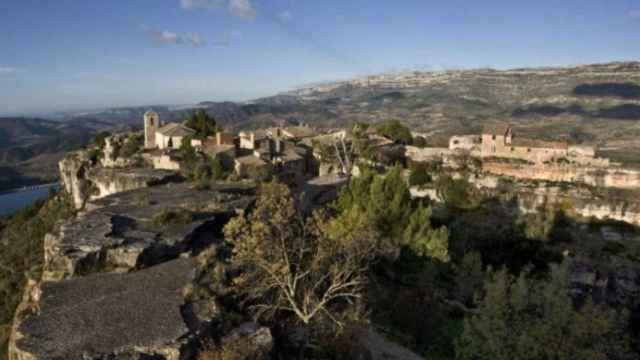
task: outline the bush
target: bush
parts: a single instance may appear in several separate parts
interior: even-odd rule
[[[417,136],[413,138],[412,145],[420,148],[424,148],[427,147],[427,142],[425,138],[421,136]]]
[[[392,120],[381,123],[377,127],[377,133],[393,141],[408,145],[412,145],[413,138],[410,130],[399,121],[397,120]]]
[[[6,220],[5,226],[0,235],[0,358],[6,358],[6,342],[17,305],[20,301],[27,278],[34,279],[39,279],[41,275],[44,257],[43,248],[44,235],[53,231],[57,223],[61,220],[69,218],[74,215],[75,209],[70,199],[63,194],[53,196],[45,201],[39,201],[19,212]]]
[[[125,158],[130,158],[137,153],[138,153],[143,145],[143,140],[142,136],[138,135],[130,135],[124,143],[120,151],[119,152],[119,156]]]
[[[432,178],[429,172],[429,167],[427,164],[419,163],[413,163],[410,165],[410,169],[409,184],[412,186],[421,186],[432,182]]]
[[[194,215],[189,211],[185,209],[181,209],[177,210],[165,210],[153,217],[153,223],[160,226],[163,225],[185,225],[191,223],[194,219]]]
[[[624,358],[629,352],[629,338],[623,335],[624,330],[623,323],[626,319],[618,317],[614,311],[603,306],[596,306],[589,300],[579,310],[574,307],[572,300],[567,293],[568,285],[567,265],[554,267],[548,279],[537,280],[530,276],[529,271],[524,271],[517,277],[510,276],[505,269],[491,274],[485,289],[486,295],[476,314],[466,319],[463,333],[456,347],[457,358],[478,360],[545,359],[601,359]]]
[[[111,133],[106,131],[102,131],[95,136],[91,142],[94,145],[100,149],[103,149],[105,145],[105,139],[110,136],[111,136]]]

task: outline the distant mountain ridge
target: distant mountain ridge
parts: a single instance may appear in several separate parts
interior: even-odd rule
[[[193,109],[204,109],[226,129],[232,131],[286,124],[307,124],[318,127],[347,127],[357,122],[374,123],[390,119],[398,119],[423,135],[431,146],[446,145],[451,134],[477,134],[485,123],[511,122],[519,133],[526,133],[530,136],[554,139],[560,137],[600,146],[604,154],[620,161],[640,163],[640,63],[635,61],[565,67],[528,68],[504,70],[484,69],[425,72],[421,71],[394,72],[317,85],[242,103],[205,101],[192,105],[170,106],[162,105],[121,107],[98,111],[67,113],[55,121],[38,118],[0,118],[0,163],[23,175],[24,164],[43,155],[54,155],[83,145],[99,131],[121,132],[141,128],[142,115],[148,110],[157,111],[164,122],[182,121]],[[48,156],[41,163],[55,160],[57,156]]]

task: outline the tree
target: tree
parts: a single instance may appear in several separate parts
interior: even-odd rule
[[[472,208],[475,203],[472,197],[472,188],[469,182],[465,179],[454,179],[450,176],[445,174],[441,174],[436,181],[435,185],[437,192],[440,197],[448,206],[460,208]]]
[[[450,258],[448,250],[448,239],[449,235],[446,227],[441,227],[436,229],[432,229],[430,220],[431,216],[431,208],[426,208],[421,205],[411,214],[404,232],[404,243],[417,255],[423,257],[429,256],[444,262],[448,262]]]
[[[412,145],[413,138],[410,130],[399,121],[397,120],[390,120],[382,123],[377,126],[377,133],[393,141],[408,145]]]
[[[411,195],[402,177],[402,169],[398,165],[383,175],[377,175],[370,171],[365,170],[361,176],[352,180],[348,186],[342,190],[335,206],[340,212],[347,213],[352,211],[364,213],[378,229],[382,236],[398,240],[402,238],[406,223],[412,211]]]
[[[184,125],[196,131],[195,137],[200,138],[204,138],[215,135],[219,131],[220,131],[214,118],[208,115],[206,111],[202,110],[197,110],[187,117]]]
[[[364,171],[360,177],[352,179],[349,185],[342,190],[333,207],[343,216],[353,216],[352,213],[360,214],[367,219],[376,228],[380,235],[386,239],[398,249],[407,246],[420,257],[433,257],[443,261],[448,261],[448,230],[444,227],[437,229],[432,229],[430,220],[431,209],[415,203],[412,199],[407,185],[402,175],[402,167],[396,166],[384,175],[377,175],[370,171]]]
[[[123,158],[130,158],[134,155],[140,150],[143,145],[144,138],[140,135],[135,134],[129,136],[125,141],[122,147],[119,152],[119,156]]]
[[[198,155],[195,150],[195,149],[191,144],[191,137],[188,136],[183,138],[181,145],[179,149],[179,153],[181,160],[181,168],[183,172],[188,177],[193,179],[195,176],[196,166],[197,168]]]
[[[99,133],[92,139],[91,143],[100,149],[103,149],[105,145],[105,140],[106,138],[111,136],[111,133],[107,131],[103,131]]]
[[[422,136],[417,136],[413,138],[412,145],[420,148],[424,148],[428,146],[426,139]]]
[[[252,307],[258,314],[269,317],[282,312],[294,314],[299,321],[307,326],[320,316],[330,320],[341,327],[340,313],[335,306],[351,304],[361,297],[366,281],[366,274],[369,264],[376,256],[378,247],[376,231],[365,217],[354,214],[338,219],[332,219],[318,212],[305,221],[296,210],[291,194],[286,186],[278,183],[266,183],[260,188],[255,210],[247,217],[239,217],[231,221],[225,228],[226,239],[233,247],[233,260],[242,267],[243,273],[237,277],[235,282],[251,300],[258,304]]]
[[[517,277],[508,274],[505,269],[491,273],[485,288],[485,295],[476,314],[465,320],[464,331],[456,346],[457,359],[466,359],[516,360],[523,359],[600,359],[625,358],[628,341],[623,335],[615,313],[603,307],[596,306],[589,300],[579,311],[575,308],[568,294],[567,265],[553,266],[549,279],[534,280],[529,271],[524,271]]]

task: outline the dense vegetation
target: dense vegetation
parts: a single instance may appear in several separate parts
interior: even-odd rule
[[[248,216],[236,218],[225,229],[229,260],[240,268],[226,279],[236,286],[231,301],[239,305],[238,312],[252,315],[274,328],[294,328],[299,336],[293,351],[291,346],[277,349],[280,355],[302,358],[343,359],[361,356],[358,339],[370,327],[428,359],[631,359],[637,358],[636,344],[629,329],[633,321],[629,309],[572,293],[569,281],[569,260],[564,260],[563,249],[585,239],[565,214],[568,208],[559,208],[525,216],[514,213],[511,204],[481,197],[464,178],[455,179],[442,175],[439,169],[413,164],[411,170],[419,173],[413,181],[434,186],[445,202],[439,205],[411,198],[401,166],[380,173],[367,169],[344,188],[333,206],[305,217],[295,208],[291,192],[283,184],[267,183],[262,185],[256,207]],[[233,359],[249,359],[238,350],[212,345],[202,358],[223,353]],[[621,253],[628,250],[608,246],[609,251]]]
[[[15,310],[22,296],[22,291],[28,279],[38,280],[42,274],[43,256],[43,242],[45,234],[52,231],[58,222],[73,215],[75,210],[70,201],[65,195],[61,194],[51,197],[47,200],[40,201],[22,210],[10,218],[4,221],[0,227],[0,358],[4,359],[6,355],[6,343]]]

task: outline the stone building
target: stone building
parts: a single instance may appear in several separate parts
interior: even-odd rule
[[[481,158],[488,158],[494,157],[499,158],[507,158],[518,159],[534,163],[543,163],[569,157],[569,147],[567,143],[562,141],[547,141],[535,139],[523,138],[514,135],[511,125],[505,124],[484,126],[481,137],[482,142],[481,149]]]
[[[162,149],[178,149],[181,147],[183,139],[188,136],[193,136],[196,132],[192,129],[185,126],[181,124],[175,123],[170,123],[160,128],[156,131],[155,138],[157,148]]]
[[[156,132],[162,125],[158,113],[150,110],[144,114],[144,127],[145,143],[144,145],[145,149],[151,149],[156,148]]]
[[[263,130],[255,130],[253,131],[241,131],[239,134],[239,147],[242,149],[246,149],[253,150],[260,147],[260,143],[265,141],[267,138],[267,131]]]

